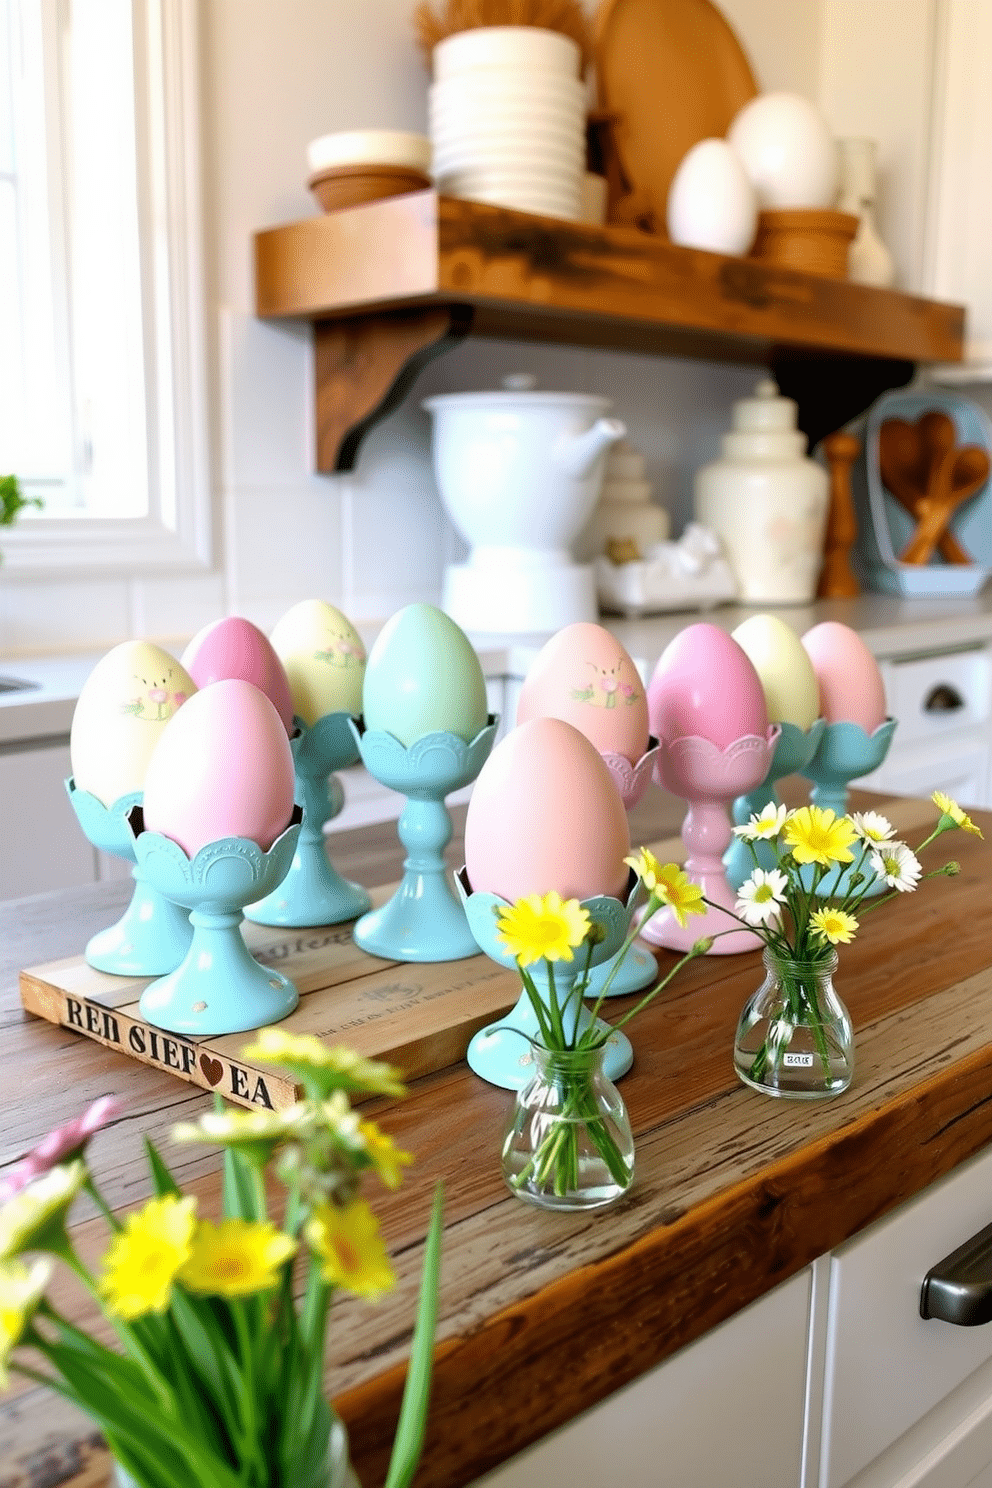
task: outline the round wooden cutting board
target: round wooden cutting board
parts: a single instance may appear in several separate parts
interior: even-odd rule
[[[748,60],[732,28],[710,0],[604,0],[596,16],[595,55],[600,110],[613,116],[612,143],[631,195],[617,199],[617,187],[611,193],[609,220],[635,222],[665,236],[666,203],[671,179],[688,149],[700,139],[724,136],[735,114],[759,92]]]

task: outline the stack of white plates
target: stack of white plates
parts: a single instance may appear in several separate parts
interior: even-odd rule
[[[437,45],[433,53],[435,81],[430,90],[429,110],[435,184],[441,193],[574,220],[580,216],[585,157],[586,87],[579,77],[580,51],[577,44],[565,35],[528,26],[482,27],[452,35]]]

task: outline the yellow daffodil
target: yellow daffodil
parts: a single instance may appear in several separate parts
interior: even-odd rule
[[[216,1226],[204,1220],[194,1230],[189,1258],[177,1272],[177,1280],[194,1292],[231,1298],[240,1297],[271,1289],[280,1280],[280,1267],[296,1252],[297,1242],[268,1222],[253,1223],[230,1217]]]
[[[373,1166],[385,1185],[391,1189],[398,1188],[402,1178],[402,1167],[410,1164],[413,1160],[411,1154],[399,1148],[390,1136],[385,1133],[372,1121],[362,1120],[359,1124],[359,1131]]]
[[[983,834],[981,830],[951,797],[940,791],[934,791],[931,798],[942,814],[941,820],[938,824],[938,830],[943,830],[952,825],[983,839]],[[945,824],[944,817],[949,819]]]
[[[574,898],[563,902],[558,892],[553,891],[543,896],[536,894],[521,899],[501,912],[498,919],[497,938],[523,967],[543,959],[552,962],[560,960],[572,961],[574,949],[582,944],[590,927],[590,915]]]
[[[798,864],[815,863],[825,866],[854,861],[850,846],[856,840],[857,834],[849,818],[836,816],[832,810],[811,805],[789,813],[784,824],[784,841]]]
[[[13,1350],[23,1337],[51,1279],[53,1264],[48,1258],[38,1258],[29,1265],[16,1261],[0,1262],[0,1391],[5,1390],[9,1383],[8,1363]]]
[[[69,1163],[54,1167],[16,1193],[0,1210],[0,1261],[10,1259],[28,1250],[62,1251],[66,1245],[65,1218],[68,1209],[85,1182],[87,1171],[83,1160],[77,1159]]]
[[[706,913],[702,890],[677,864],[670,863],[663,866],[652,894],[670,909],[679,925],[684,929],[690,915]]]
[[[321,1271],[323,1281],[374,1301],[395,1284],[395,1276],[374,1214],[363,1200],[355,1200],[344,1208],[325,1202],[317,1207],[305,1227],[305,1238],[312,1252],[322,1262]]]
[[[810,917],[810,922],[813,927],[813,932],[816,937],[832,945],[850,943],[858,928],[858,921],[851,915],[837,908],[827,907],[813,912]]]
[[[278,1028],[269,1027],[259,1030],[253,1042],[241,1050],[244,1060],[282,1066],[301,1080],[311,1078],[324,1096],[336,1089],[343,1089],[351,1094],[401,1096],[406,1092],[397,1070],[387,1063],[369,1060],[342,1046],[325,1044],[314,1035],[294,1035]]]
[[[195,1198],[169,1194],[148,1202],[143,1209],[127,1217],[123,1230],[115,1236],[104,1258],[104,1270],[97,1286],[109,1313],[129,1321],[150,1312],[162,1313],[167,1309],[176,1275],[190,1258],[195,1225]]]

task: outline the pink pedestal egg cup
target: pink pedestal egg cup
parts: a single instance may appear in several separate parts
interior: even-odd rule
[[[722,859],[732,837],[730,809],[735,798],[757,788],[768,774],[780,729],[768,723],[763,687],[755,668],[742,648],[718,626],[701,623],[687,627],[671,642],[659,660],[648,689],[651,732],[661,740],[655,771],[656,782],[689,805],[681,833],[687,850],[685,870],[710,903],[703,915],[692,915],[684,929],[669,910],[659,911],[640,934],[648,943],[683,953],[703,937],[715,937],[710,954],[736,954],[760,948],[761,938],[734,918],[736,895],[728,883]]]

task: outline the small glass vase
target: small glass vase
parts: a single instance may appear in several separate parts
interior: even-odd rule
[[[531,1042],[535,1074],[519,1092],[505,1132],[502,1150],[502,1170],[508,1186],[515,1195],[542,1208],[564,1211],[580,1211],[605,1206],[621,1198],[631,1185],[634,1169],[634,1140],[623,1099],[603,1069],[603,1048],[553,1051]]]
[[[739,1020],[734,1047],[734,1065],[739,1078],[750,1087],[767,1095],[796,1099],[817,1099],[837,1094],[847,1089],[853,1077],[854,1055],[853,1031],[849,1014],[834,990],[832,978],[839,961],[834,950],[818,959],[801,961],[779,956],[766,947],[763,958],[766,971],[765,981],[746,1003]]]

